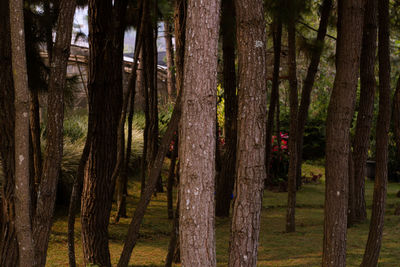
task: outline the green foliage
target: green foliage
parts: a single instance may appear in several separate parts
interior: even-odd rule
[[[224,90],[221,85],[218,85],[217,90],[217,119],[219,128],[222,129],[224,128],[225,120],[225,103],[224,94]]]

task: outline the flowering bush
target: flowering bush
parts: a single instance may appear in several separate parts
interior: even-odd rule
[[[283,186],[286,191],[286,187],[288,175],[289,162],[288,149],[288,139],[289,137],[287,133],[280,133],[280,144],[278,144],[278,140],[277,136],[272,136],[271,142],[272,146],[270,166],[270,173],[271,181],[272,185],[278,186]]]

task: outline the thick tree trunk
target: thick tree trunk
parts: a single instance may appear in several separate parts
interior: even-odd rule
[[[17,238],[19,246],[19,262],[20,266],[33,266],[34,253],[33,244],[31,220],[30,215],[31,199],[30,195],[29,156],[29,97],[25,45],[24,17],[23,16],[23,5],[22,1],[16,0],[9,1],[10,19],[10,23],[12,67],[15,97],[14,101],[15,109],[15,121],[14,134],[16,142],[14,147],[15,151],[15,193],[14,197],[15,205],[15,226]]]
[[[281,52],[282,30],[282,22],[279,17],[274,20],[273,26],[273,37],[274,59],[274,64],[272,82],[272,87],[266,128],[266,140],[265,161],[266,175],[265,186],[271,183],[271,174],[270,170],[271,156],[272,142],[271,142],[274,125],[274,119],[275,111],[279,103],[279,80],[280,66]],[[278,133],[279,136],[279,130]]]
[[[221,24],[223,59],[223,81],[225,104],[225,151],[223,157],[223,163],[221,167],[221,170],[217,177],[216,192],[216,216],[224,217],[228,217],[235,178],[236,151],[237,133],[237,106],[236,83],[235,60],[235,9],[233,0],[222,0],[221,11]]]
[[[15,118],[14,95],[14,90],[12,76],[11,43],[9,13],[9,0],[4,1],[0,1],[0,41],[0,77],[0,153],[4,178],[1,189],[0,234],[0,266],[11,267],[18,266],[19,255],[15,224],[15,204],[14,200],[15,180],[15,166],[14,162],[15,154],[14,134]]]
[[[390,84],[390,66],[389,13],[389,0],[380,0],[378,5],[379,33],[378,55],[379,59],[379,110],[377,122],[376,143],[376,170],[370,229],[367,243],[363,259],[361,266],[366,267],[372,267],[377,266],[379,257],[383,233],[385,207],[386,201],[387,184],[388,174],[388,150],[391,107],[390,97],[391,93]]]
[[[257,266],[257,254],[260,226],[263,186],[265,178],[265,152],[266,124],[265,117],[267,109],[266,84],[266,29],[264,17],[263,0],[235,0],[237,19],[237,30],[238,60],[239,64],[238,71],[238,78],[239,82],[238,89],[238,131],[236,176],[234,195],[233,214],[231,230],[229,253],[229,266]]]
[[[89,67],[89,81],[88,85],[89,95],[89,120],[94,124],[91,130],[95,133],[90,140],[90,150],[84,177],[81,210],[82,236],[82,244],[85,264],[96,264],[102,266],[111,266],[108,245],[108,228],[113,188],[112,174],[115,167],[117,154],[117,134],[122,105],[122,72],[123,44],[123,28],[120,21],[124,16],[125,8],[119,8],[125,4],[120,1],[99,1],[89,0],[89,48],[90,52]]]
[[[370,134],[373,116],[375,91],[375,63],[376,53],[377,31],[377,10],[378,0],[367,0],[364,21],[363,40],[360,64],[360,76],[361,88],[356,130],[353,147],[354,171],[354,191],[349,191],[349,200],[355,203],[349,203],[349,211],[350,215],[349,220],[349,224],[359,223],[365,221],[367,216],[366,211],[366,206],[364,194],[365,188],[365,171],[368,154]]]
[[[289,159],[288,182],[288,199],[286,223],[286,232],[295,232],[295,217],[297,181],[296,179],[297,169],[297,162],[298,158],[297,151],[297,137],[298,103],[297,80],[296,50],[296,33],[294,17],[292,13],[292,17],[288,23],[288,45],[289,77],[290,91],[289,95],[290,109],[290,119],[289,142]],[[290,6],[294,6],[293,1]],[[280,146],[279,142],[278,146]]]
[[[297,145],[298,149],[297,170],[296,178],[297,188],[301,187],[301,167],[302,163],[303,143],[303,139],[306,122],[307,120],[311,94],[313,87],[321,56],[324,46],[324,40],[326,35],[328,23],[332,8],[332,0],[324,0],[322,4],[321,11],[321,17],[316,40],[315,44],[316,46],[313,51],[305,80],[304,79],[300,104],[299,108],[298,115],[297,139],[298,137]]]
[[[179,233],[182,265],[187,266],[216,266],[215,236],[214,219],[215,213],[214,200],[215,156],[216,99],[217,77],[217,60],[219,25],[219,1],[209,0],[200,3],[189,0],[187,12],[186,44],[184,70],[184,89],[182,99],[182,115],[180,125],[179,155],[181,159],[180,164],[180,189],[179,193],[180,205]],[[198,28],[198,23],[205,26]]]
[[[323,254],[322,266],[326,267],[329,266],[341,267],[346,265],[346,246],[347,224],[348,192],[348,154],[350,150],[349,146],[350,142],[349,137],[350,124],[354,113],[354,109],[361,49],[364,4],[363,0],[359,0],[347,1],[339,0],[338,5],[338,34],[336,60],[336,75],[328,111],[327,126],[326,173],[325,208],[324,231]]]
[[[57,24],[58,26],[56,40],[53,50],[53,54],[50,71],[48,95],[48,114],[47,125],[48,133],[46,151],[46,159],[44,163],[42,178],[38,191],[37,207],[33,221],[33,235],[35,247],[35,255],[36,259],[35,266],[45,266],[48,245],[56,196],[56,191],[61,164],[63,151],[63,130],[64,108],[64,98],[63,96],[66,82],[67,68],[72,31],[72,27],[76,4],[76,1],[69,1],[65,0],[60,2],[60,13]]]
[[[176,96],[176,88],[175,83],[176,85],[174,70],[174,50],[172,42],[172,26],[171,26],[169,21],[165,19],[164,24],[164,35],[166,46],[167,71],[167,89],[169,101],[172,101]]]

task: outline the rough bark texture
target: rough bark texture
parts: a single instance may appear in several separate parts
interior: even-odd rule
[[[302,163],[303,143],[303,139],[306,122],[307,120],[311,94],[313,87],[321,56],[324,46],[324,40],[326,35],[328,23],[332,8],[332,0],[324,0],[322,4],[321,11],[321,17],[317,35],[315,42],[316,47],[315,47],[311,56],[310,63],[308,68],[306,77],[303,83],[302,93],[301,98],[298,114],[298,119],[297,136],[298,140],[297,145],[298,149],[297,172],[296,176],[297,184],[298,189],[301,185],[301,167]]]
[[[365,174],[366,162],[368,155],[369,141],[373,115],[375,91],[375,64],[376,52],[377,30],[377,10],[378,0],[367,0],[364,18],[363,40],[360,64],[360,76],[361,88],[356,130],[353,147],[354,171],[354,191],[349,191],[349,195],[353,196],[349,200],[355,203],[349,203],[349,224],[364,222],[366,219],[366,206],[364,194],[365,190]]]
[[[15,225],[15,211],[14,192],[15,188],[14,139],[15,108],[14,105],[14,90],[12,76],[10,24],[9,23],[9,0],[4,1],[0,1],[0,84],[0,153],[4,178],[1,189],[0,236],[0,266],[11,267],[18,265],[18,246]]]
[[[175,76],[174,71],[174,50],[172,42],[172,26],[171,26],[169,21],[165,19],[164,24],[164,33],[166,48],[167,70],[167,89],[169,101],[172,101],[176,96]]]
[[[380,0],[378,5],[379,27],[379,42],[378,47],[379,69],[379,110],[377,122],[376,133],[377,138],[376,143],[376,172],[374,184],[374,190],[370,228],[368,239],[361,267],[373,267],[377,266],[380,252],[383,232],[386,198],[388,174],[388,150],[391,106],[390,97],[391,93],[390,84],[390,62],[389,19],[389,0]]]
[[[266,85],[266,32],[263,5],[263,0],[235,0],[237,25],[238,65],[238,107],[238,132],[236,172],[237,177],[235,182],[233,212],[229,252],[229,266],[257,266],[257,251],[259,237],[263,187],[265,176],[265,143],[266,125],[265,116],[267,108]]]
[[[60,2],[60,14],[58,20],[58,24],[56,41],[54,46],[49,78],[48,99],[47,139],[46,154],[46,159],[44,163],[42,176],[38,191],[37,205],[35,215],[33,221],[33,234],[35,249],[35,266],[45,266],[49,238],[56,196],[56,191],[61,164],[63,149],[63,130],[64,108],[64,98],[63,96],[66,82],[67,66],[69,55],[69,50],[71,41],[72,27],[76,4],[76,1],[71,1],[65,0]]]
[[[235,61],[235,17],[234,0],[222,0],[221,11],[221,24],[223,59],[223,81],[225,104],[225,149],[223,157],[223,163],[221,167],[221,172],[217,175],[216,196],[216,216],[228,217],[235,178],[236,151],[237,135],[237,105],[236,84]]]
[[[111,266],[108,245],[108,228],[113,189],[112,174],[115,167],[117,152],[117,134],[122,104],[122,74],[123,30],[119,30],[121,15],[124,10],[120,7],[124,1],[110,1],[99,1],[89,0],[89,7],[89,78],[88,86],[89,96],[89,120],[92,124],[93,135],[90,139],[90,151],[85,170],[82,197],[81,212],[82,234],[82,243],[85,264],[93,263],[102,266]]]
[[[286,232],[295,232],[295,219],[296,197],[296,192],[297,188],[296,186],[297,162],[298,158],[297,153],[297,135],[298,103],[297,80],[296,50],[296,35],[295,22],[292,16],[288,23],[288,41],[289,79],[290,91],[289,95],[290,109],[290,125],[289,134],[290,134],[288,147],[289,151],[288,189],[288,199],[286,223]],[[292,6],[295,3],[291,3]]]
[[[12,67],[14,86],[15,97],[14,101],[15,109],[15,123],[14,132],[15,140],[19,139],[15,144],[15,193],[14,197],[15,205],[15,226],[19,248],[19,262],[20,266],[33,266],[32,260],[34,256],[32,232],[30,213],[31,202],[29,180],[29,113],[29,97],[25,45],[24,21],[23,12],[23,5],[22,1],[16,0],[9,1],[10,15],[10,28],[12,51]]]
[[[274,62],[272,82],[272,87],[266,127],[266,145],[265,158],[266,178],[265,185],[271,184],[270,169],[272,142],[271,144],[272,134],[274,126],[274,117],[276,108],[279,103],[279,80],[280,64],[281,52],[282,30],[282,22],[279,17],[274,20],[273,26],[273,38],[274,58]],[[278,132],[278,136],[280,136],[279,131]]]
[[[361,45],[363,24],[364,0],[345,1],[341,0],[338,3],[338,37],[336,51],[336,75],[328,111],[327,125],[326,174],[325,208],[324,229],[323,255],[322,266],[330,266],[341,267],[346,265],[346,246],[347,224],[348,192],[348,157],[350,140],[349,135],[350,124],[354,113],[354,107],[361,50]]]
[[[186,42],[184,70],[184,88],[182,100],[182,111],[179,146],[180,166],[180,215],[179,230],[182,266],[216,266],[215,235],[214,217],[215,213],[214,200],[215,158],[216,97],[217,81],[217,64],[219,21],[219,0],[208,0],[200,2],[189,0],[187,9]],[[199,24],[204,26],[198,28]]]

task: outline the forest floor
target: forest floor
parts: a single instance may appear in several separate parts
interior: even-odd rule
[[[269,191],[265,192],[263,201],[262,218],[258,256],[258,266],[321,266],[323,233],[324,177],[322,177],[322,182],[318,184],[305,184],[297,195],[296,224],[297,228],[295,233],[285,233],[285,226],[287,193],[276,193]],[[131,266],[163,266],[167,251],[172,221],[167,219],[167,201],[165,193],[159,193],[152,200],[143,222],[138,243],[134,249],[131,260]],[[395,205],[400,203],[400,198],[395,197],[400,188],[400,183],[389,183],[384,233],[379,265],[385,267],[391,266],[396,267],[400,266],[400,216],[394,216]],[[49,244],[47,266],[68,266],[67,235],[67,208],[58,207],[56,212],[56,216]],[[353,227],[348,230],[347,247],[347,266],[359,266],[363,255],[369,228],[369,221]],[[110,249],[112,264],[116,265],[122,249],[125,236],[131,219],[121,219],[119,223],[115,225],[113,216],[109,227]],[[228,218],[216,218],[217,258],[218,266],[227,266],[230,222]],[[140,181],[134,181],[129,184],[128,214],[132,215],[140,194]],[[80,234],[80,218],[76,219],[76,247],[77,259],[79,266],[83,266]],[[318,174],[324,174],[324,168],[318,165],[304,164],[303,175]],[[366,197],[369,217],[371,213],[373,182],[368,181],[366,185]],[[116,213],[113,206],[112,216]]]

